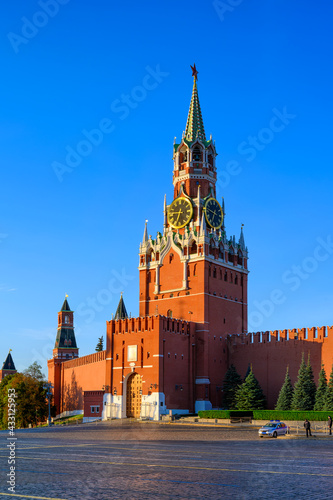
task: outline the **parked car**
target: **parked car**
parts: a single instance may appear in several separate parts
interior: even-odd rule
[[[288,431],[288,426],[282,422],[278,420],[272,420],[259,429],[259,435],[261,438],[265,436],[277,438],[278,435],[285,435]]]

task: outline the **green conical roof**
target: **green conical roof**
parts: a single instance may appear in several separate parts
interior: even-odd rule
[[[67,298],[65,298],[65,299],[62,306],[61,311],[71,311],[70,307],[68,303]]]
[[[193,85],[192,96],[187,121],[185,133],[185,140],[192,142],[198,138],[202,141],[206,141],[204,126],[202,117],[197,88],[196,77],[194,77],[194,81]]]
[[[10,352],[9,352],[6,358],[6,359],[3,364],[2,369],[3,370],[11,370],[16,371],[16,369],[11,355]]]
[[[123,298],[122,293],[120,299],[120,300],[116,311],[114,319],[118,320],[119,319],[124,319],[128,318],[127,310],[126,309]]]
[[[55,344],[55,348],[71,348],[69,349],[77,348],[76,340],[75,336],[74,329],[73,327],[59,327],[57,331],[57,334]]]

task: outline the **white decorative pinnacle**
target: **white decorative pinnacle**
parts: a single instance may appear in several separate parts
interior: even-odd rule
[[[147,226],[148,220],[146,220],[145,223],[145,227],[143,237],[143,244],[148,242],[148,233]]]
[[[198,186],[198,210],[197,219],[199,223],[200,221],[200,208],[201,204],[200,191],[200,183]]]
[[[240,248],[241,248],[244,252],[246,248],[245,244],[245,240],[243,230],[244,224],[242,224],[241,227],[241,231],[239,241]]]
[[[166,195],[165,193],[164,200],[164,209],[163,207],[164,215],[164,223],[163,228],[164,226],[164,233],[167,226],[167,206]]]
[[[199,235],[200,237],[205,236],[206,232],[206,226],[204,214],[204,211],[202,211],[202,214],[200,227],[200,231]]]

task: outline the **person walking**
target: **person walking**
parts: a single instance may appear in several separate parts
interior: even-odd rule
[[[332,417],[330,416],[328,416],[328,421],[329,435],[333,434],[332,433]]]
[[[307,438],[312,436],[311,433],[311,425],[307,418],[304,422],[304,426],[306,431],[306,436]]]

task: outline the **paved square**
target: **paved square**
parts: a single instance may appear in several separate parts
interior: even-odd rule
[[[259,439],[256,429],[208,427],[173,424],[112,422],[68,427],[17,431],[16,466],[16,488],[15,495],[8,494],[6,482],[8,470],[7,432],[1,432],[1,473],[0,498],[73,499],[222,499],[326,499],[331,499],[333,487],[333,439],[291,439],[287,438],[269,439]]]

